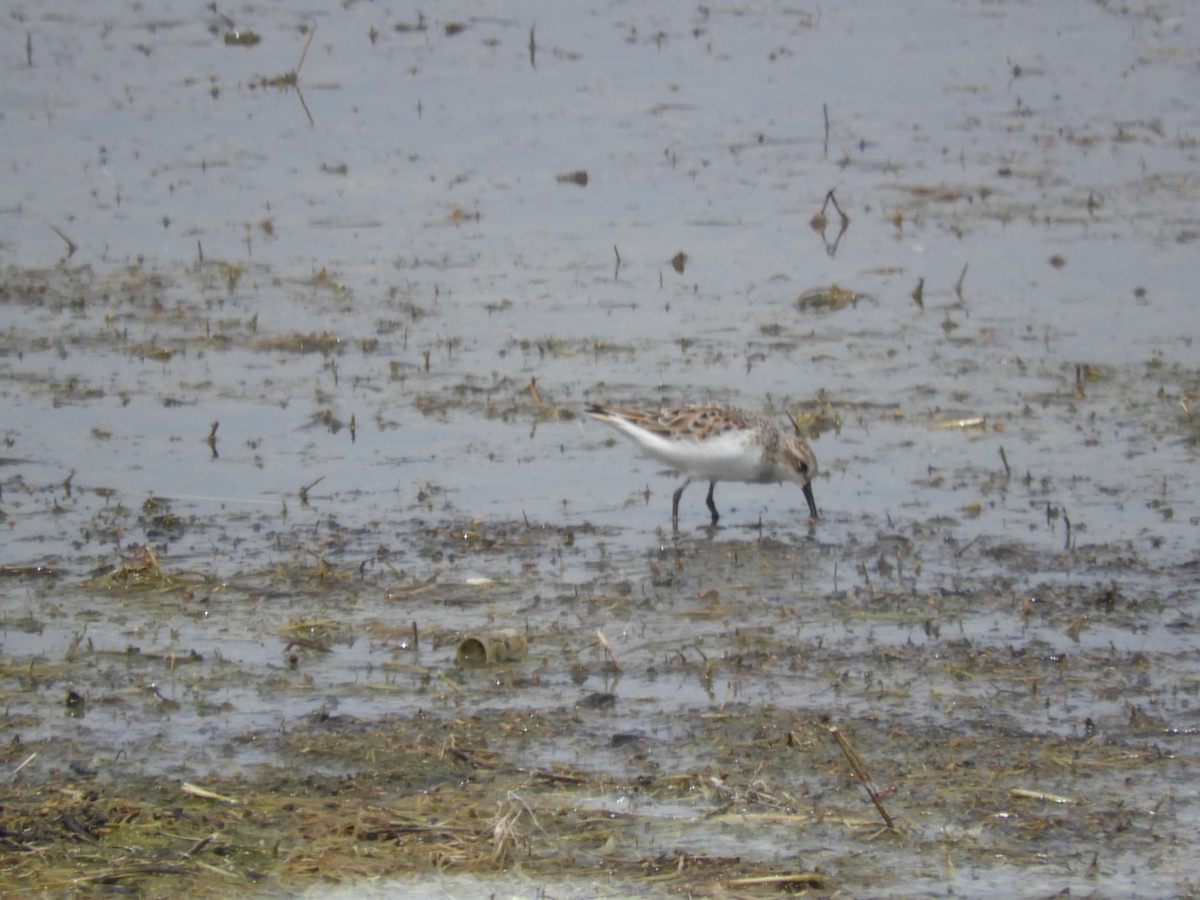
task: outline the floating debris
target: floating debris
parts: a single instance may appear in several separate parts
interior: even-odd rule
[[[957,419],[945,420],[935,423],[935,428],[942,429],[985,429],[987,424],[986,417],[980,416],[975,416]]]
[[[860,299],[867,299],[870,295],[860,292],[847,289],[833,283],[828,286],[809,289],[800,294],[796,301],[797,308],[801,311],[813,310],[824,311],[836,311],[848,306],[855,306]]]
[[[515,628],[503,628],[466,636],[459,643],[456,656],[459,664],[467,666],[478,666],[517,661],[523,658],[526,652],[528,643],[525,633]]]
[[[258,33],[252,30],[233,30],[225,32],[224,39],[224,43],[228,46],[252,47],[259,44],[262,39]]]

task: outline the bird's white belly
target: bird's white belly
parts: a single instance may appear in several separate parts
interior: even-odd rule
[[[746,434],[730,433],[723,435],[717,435],[702,441],[679,441],[655,440],[644,447],[647,453],[667,466],[695,477],[713,480],[742,481],[750,482],[762,480],[762,451],[753,440],[748,440]]]

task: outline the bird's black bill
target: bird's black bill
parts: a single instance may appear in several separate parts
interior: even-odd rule
[[[802,488],[806,500],[811,514],[811,518],[815,519],[819,518],[816,504],[811,486],[811,483],[805,483]]]

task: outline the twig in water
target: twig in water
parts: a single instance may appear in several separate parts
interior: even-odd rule
[[[831,726],[829,731],[849,763],[856,776],[863,785],[875,807],[881,816],[889,830],[896,831],[894,822],[884,805],[877,789],[873,783],[861,759],[845,737],[836,726]]]
[[[596,635],[598,642],[604,649],[606,655],[613,667],[618,671],[623,671],[622,667],[617,659],[613,650],[602,630],[598,628],[596,631]]]
[[[300,70],[304,63],[315,34],[316,26],[312,26],[314,27],[309,31],[308,36],[297,65],[293,71],[297,78]]]
[[[180,787],[181,792],[188,795],[203,799],[208,799],[235,805],[241,804],[240,800],[216,793],[185,781]]]
[[[810,221],[810,227],[821,235],[826,245],[826,251],[831,257],[835,255],[841,239],[848,229],[850,223],[850,219],[841,208],[836,199],[833,189],[830,189],[825,198],[821,208]],[[838,233],[831,243],[824,233],[829,222],[826,216],[826,209],[832,203],[840,218],[840,225]]]
[[[314,481],[300,488],[299,495],[302,505],[308,505],[308,491],[324,480],[325,476],[321,476]]]
[[[38,756],[38,752],[33,752],[28,756],[11,772],[6,775],[3,780],[7,782],[13,781],[18,774]]]
[[[848,217],[841,208],[836,199],[834,190],[830,189],[827,194],[822,206],[820,213],[823,217],[827,205],[831,203],[840,216],[843,231],[850,221]]]
[[[220,832],[216,832],[198,840],[187,850],[180,855],[186,858],[196,854],[213,841],[220,838]]]
[[[1076,804],[1078,801],[1071,797],[1032,790],[1017,788],[1012,788],[1009,792],[1010,796],[1025,799],[1037,800],[1060,804]]]
[[[67,244],[68,250],[68,257],[72,256],[78,248],[76,244],[58,227],[50,222],[49,227]]]

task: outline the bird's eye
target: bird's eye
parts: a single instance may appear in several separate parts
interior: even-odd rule
[[[797,466],[797,469],[800,474],[805,475],[808,473],[809,468],[807,462],[800,461]]]

